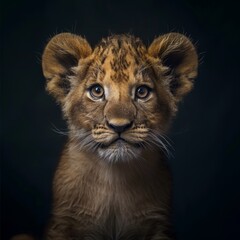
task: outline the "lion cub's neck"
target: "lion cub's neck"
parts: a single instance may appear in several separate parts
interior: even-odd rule
[[[61,182],[57,189],[58,195],[61,190],[65,196],[68,192],[72,206],[78,206],[79,211],[87,211],[89,215],[93,216],[97,219],[109,215],[109,209],[113,209],[116,214],[129,219],[136,215],[144,215],[144,211],[147,211],[154,206],[163,206],[166,210],[166,206],[169,205],[170,185],[170,174],[163,157],[159,152],[145,152],[137,159],[132,159],[131,161],[111,163],[99,158],[96,154],[77,150],[72,143],[69,143],[62,156],[55,178],[55,187]],[[77,189],[81,189],[81,197],[79,193]]]
[[[132,183],[135,184],[136,180],[145,179],[144,182],[149,181],[155,181],[154,177],[159,178],[159,172],[168,172],[168,169],[166,165],[164,156],[159,150],[153,151],[143,151],[141,155],[135,159],[127,160],[123,160],[116,162],[109,162],[105,159],[101,159],[97,154],[98,153],[89,152],[77,149],[73,143],[70,143],[65,151],[63,158],[63,162],[68,161],[77,172],[87,175],[90,171],[93,178],[96,177],[100,180],[105,181],[109,181],[112,185],[115,181],[128,184]]]

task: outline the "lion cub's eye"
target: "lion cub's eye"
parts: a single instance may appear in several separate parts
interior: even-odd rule
[[[149,95],[151,91],[151,89],[147,86],[143,85],[141,86],[140,86],[137,88],[135,93],[135,97],[139,99],[143,99],[143,100],[147,98]]]
[[[91,86],[89,90],[89,92],[92,98],[95,99],[100,99],[104,97],[104,91],[103,87],[102,87],[98,84],[94,84],[96,85]]]

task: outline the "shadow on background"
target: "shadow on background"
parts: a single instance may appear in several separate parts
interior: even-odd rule
[[[194,90],[180,106],[179,113],[171,131],[170,136],[174,143],[174,158],[169,160],[173,172],[174,182],[174,219],[178,240],[216,239],[221,240],[237,239],[240,234],[240,165],[239,70],[239,26],[237,6],[225,2],[200,0],[162,1],[149,0],[145,1],[103,1],[91,0],[81,1],[45,0],[29,1],[1,1],[1,54],[2,58],[1,71],[1,120],[1,239],[8,240],[13,234],[27,232],[40,237],[48,219],[51,202],[51,181],[65,138],[52,131],[56,127],[62,130],[66,128],[59,109],[52,98],[45,93],[45,83],[41,70],[41,54],[48,39],[55,34],[65,31],[73,32],[86,37],[93,47],[101,38],[113,33],[130,33],[141,38],[148,46],[155,36],[171,31],[178,31],[191,37],[196,44],[200,55],[201,63]]]

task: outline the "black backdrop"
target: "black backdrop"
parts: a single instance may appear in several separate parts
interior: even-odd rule
[[[191,37],[196,44],[200,55],[201,63],[194,90],[180,106],[179,112],[171,131],[170,136],[174,143],[174,157],[169,160],[174,178],[174,221],[178,240],[216,239],[221,240],[237,239],[240,234],[240,171],[239,84],[239,18],[238,7],[229,1],[183,0],[158,1],[154,0],[140,1],[116,1],[78,0],[70,1],[57,0],[15,1],[1,1],[1,82],[1,230],[1,239],[6,240],[14,234],[24,232],[40,236],[48,218],[51,199],[51,182],[61,149],[66,139],[53,131],[54,127],[64,129],[65,125],[61,118],[61,111],[52,98],[47,95],[44,90],[45,83],[41,70],[41,54],[48,38],[63,31],[70,31],[85,36],[93,46],[102,38],[112,33],[131,33],[142,38],[147,45],[158,35],[172,31],[184,33]]]

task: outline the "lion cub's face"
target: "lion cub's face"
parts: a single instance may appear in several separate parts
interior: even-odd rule
[[[87,42],[78,36],[66,33],[55,36],[46,47],[43,57],[43,66],[44,74],[48,81],[47,90],[53,94],[62,105],[64,114],[68,121],[71,139],[75,142],[75,147],[85,151],[96,151],[100,157],[109,161],[126,160],[137,158],[143,150],[166,149],[163,134],[176,110],[176,104],[192,87],[192,79],[196,76],[197,62],[197,57],[194,47],[187,38],[179,34],[168,34],[156,39],[147,50],[140,40],[130,36],[113,36],[104,40],[92,51]]]
[[[65,106],[65,110],[74,136],[79,137],[80,147],[87,147],[92,150],[96,150],[101,157],[111,161],[121,159],[123,160],[133,158],[140,154],[143,148],[160,144],[161,142],[158,137],[161,129],[164,130],[171,114],[171,110],[169,104],[169,96],[159,82],[157,87],[157,80],[147,61],[145,49],[141,45],[137,46],[135,42],[130,43],[128,38],[119,40],[113,37],[109,42],[105,48],[101,44],[93,53],[93,59],[85,73],[81,76],[81,60],[79,65],[75,70],[76,75],[71,79],[76,82],[76,86],[72,90],[67,98]],[[157,97],[161,95],[161,98]]]

